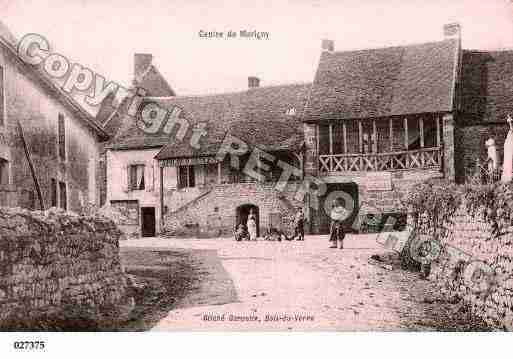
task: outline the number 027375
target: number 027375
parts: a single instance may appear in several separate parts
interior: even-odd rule
[[[45,344],[47,344],[43,341],[14,341],[13,346],[15,350],[25,350],[23,351],[30,350],[44,350],[45,348]]]

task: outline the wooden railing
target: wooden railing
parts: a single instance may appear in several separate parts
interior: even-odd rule
[[[415,150],[396,152],[382,153],[356,154],[345,154],[319,155],[319,168],[321,173],[332,172],[363,171],[394,171],[416,169],[433,169],[440,168],[442,163],[442,151],[441,147],[434,147]]]

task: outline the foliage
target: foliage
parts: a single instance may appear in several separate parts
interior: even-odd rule
[[[413,188],[403,200],[403,204],[408,211],[412,215],[414,229],[422,232],[426,234],[431,234],[437,237],[442,234],[440,231],[445,229],[446,225],[450,220],[452,216],[461,203],[462,197],[462,188],[448,181],[437,180],[435,181],[427,181]]]
[[[494,237],[504,235],[504,231],[508,231],[513,224],[513,184],[494,183],[494,184],[479,186],[467,186],[464,193],[467,210],[474,216],[480,216],[492,225]]]

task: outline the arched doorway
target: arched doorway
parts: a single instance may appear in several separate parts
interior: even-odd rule
[[[259,238],[260,234],[259,215],[259,207],[255,205],[251,204],[244,204],[236,208],[236,220],[235,227],[237,226],[241,223],[245,225],[246,226],[248,215],[252,209],[254,213],[256,218],[257,231],[257,235]]]

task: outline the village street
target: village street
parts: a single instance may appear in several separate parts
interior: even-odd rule
[[[419,279],[418,273],[402,270],[396,260],[392,270],[368,263],[369,257],[374,254],[382,255],[388,253],[375,240],[377,235],[353,235],[346,238],[345,249],[329,249],[326,236],[308,236],[304,242],[236,242],[231,239],[141,239],[122,242],[122,256],[129,274],[133,259],[127,259],[127,253],[132,253],[131,258],[136,258],[135,253],[161,253],[157,265],[164,263],[166,255],[193,257],[192,266],[196,266],[198,278],[185,296],[176,302],[171,310],[161,314],[148,329],[160,331],[181,330],[290,330],[298,331],[313,330],[365,331],[372,330],[465,330],[468,324],[466,316],[459,313],[455,305],[440,300],[431,282]],[[152,259],[143,259],[139,262],[147,269]],[[176,275],[182,275],[186,270],[182,266]]]

